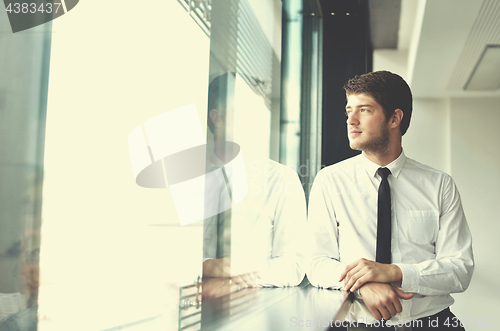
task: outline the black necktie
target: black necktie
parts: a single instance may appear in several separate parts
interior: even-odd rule
[[[377,171],[378,175],[382,178],[378,192],[378,208],[377,231],[376,261],[382,263],[391,264],[391,199],[390,188],[388,180],[388,177],[391,173],[388,168],[379,168]]]

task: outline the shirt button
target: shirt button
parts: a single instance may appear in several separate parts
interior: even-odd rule
[[[394,239],[393,237],[391,240],[391,241],[393,244],[395,240]]]
[[[412,289],[413,288],[409,287],[408,286],[407,291],[411,291]]]
[[[406,318],[409,316],[406,314],[404,314],[403,317]]]

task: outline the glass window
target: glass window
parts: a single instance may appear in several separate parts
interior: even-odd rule
[[[53,21],[44,158],[43,213],[40,296],[39,301],[39,330],[112,330],[120,328],[182,328],[191,324],[194,329],[199,328],[200,316],[196,297],[190,296],[193,286],[202,274],[204,228],[202,220],[181,226],[182,220],[165,162],[157,158],[156,139],[166,133],[161,130],[180,130],[178,135],[163,145],[181,144],[182,129],[170,122],[153,133],[158,118],[171,111],[194,104],[201,134],[210,144],[214,137],[207,125],[209,84],[216,77],[230,72],[235,77],[230,88],[235,110],[230,115],[231,139],[250,152],[254,150],[269,158],[278,158],[279,148],[281,14],[281,1],[166,1],[154,0],[143,6],[124,6],[122,2],[79,3],[69,14]],[[135,128],[148,147],[145,151],[160,167],[164,188],[142,187],[136,183],[129,137]]]

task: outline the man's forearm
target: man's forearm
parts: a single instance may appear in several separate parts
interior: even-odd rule
[[[424,261],[417,264],[397,264],[401,269],[404,274],[401,287],[405,292],[417,293],[423,295],[439,295],[463,292],[468,287],[474,268],[473,260],[466,261],[451,259],[447,259],[447,261],[433,260]]]
[[[383,283],[397,286],[401,286],[403,275],[402,271],[396,264],[384,264],[365,259],[359,259],[347,266],[340,276],[339,282],[340,281],[344,280],[344,289],[353,292],[357,290],[366,283],[374,282],[372,283]]]

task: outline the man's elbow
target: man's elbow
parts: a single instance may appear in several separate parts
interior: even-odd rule
[[[461,291],[459,292],[464,292],[469,287],[472,277],[474,270],[474,264],[472,261],[472,264],[466,268],[466,272],[461,282]]]

